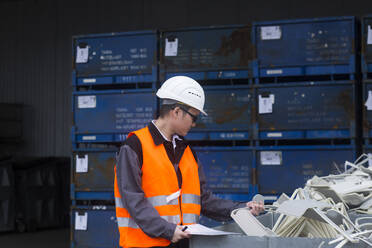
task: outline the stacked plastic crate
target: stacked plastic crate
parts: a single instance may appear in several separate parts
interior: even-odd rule
[[[118,247],[118,233],[115,215],[113,187],[114,177],[114,168],[116,153],[129,132],[146,126],[155,116],[157,109],[155,90],[158,77],[158,33],[151,31],[144,32],[116,33],[98,35],[91,35],[74,37],[73,46],[74,55],[73,86],[74,90],[72,98],[73,116],[72,142],[73,146],[71,179],[72,216],[71,247]]]
[[[306,181],[314,175],[322,176],[337,171],[335,164],[342,167],[345,160],[353,161],[356,153],[356,140],[358,132],[356,116],[358,104],[357,94],[359,85],[356,79],[356,59],[357,53],[356,22],[354,17],[337,17],[333,18],[323,18],[254,23],[254,42],[257,58],[254,62],[253,69],[255,80],[255,100],[258,106],[255,113],[256,127],[255,137],[257,146],[256,159],[258,189],[260,193],[266,195],[268,200],[273,200],[282,192],[289,194],[297,187],[302,187]]]
[[[180,75],[188,76],[198,81],[203,87],[206,95],[205,110],[209,116],[201,116],[195,126],[186,137],[193,147],[204,168],[209,189],[223,198],[241,201],[249,201],[256,190],[253,175],[254,175],[253,150],[252,115],[254,99],[252,88],[252,79],[251,63],[254,51],[251,40],[251,26],[223,26],[216,27],[193,28],[173,30],[165,30],[161,32],[161,41],[160,74],[161,82],[173,76]]]
[[[363,126],[363,151],[366,153],[372,153],[372,15],[362,17],[361,40],[361,62],[362,78],[363,100]],[[369,164],[372,165],[372,163]]]

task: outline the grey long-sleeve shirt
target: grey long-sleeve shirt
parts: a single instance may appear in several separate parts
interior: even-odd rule
[[[146,198],[142,188],[142,147],[140,141],[137,136],[133,135],[124,142],[117,157],[117,180],[120,194],[122,195],[122,201],[123,205],[128,211],[139,227],[148,235],[152,237],[162,237],[171,240],[175,231],[176,225],[168,222],[161,217],[156,210]],[[201,213],[206,216],[219,221],[226,221],[231,219],[230,214],[232,210],[240,207],[244,207],[246,203],[235,202],[228,200],[221,199],[213,195],[206,187],[206,181],[202,166],[200,162],[197,158],[195,152],[193,152],[195,158],[198,163],[198,168],[201,191]],[[153,123],[149,123],[148,127],[154,141],[155,145],[163,144],[170,160],[174,166],[178,177],[179,184],[180,188],[182,184],[182,178],[180,170],[178,168],[178,164],[187,145],[186,141],[182,138],[176,140],[176,146],[174,150],[172,142],[165,140]]]

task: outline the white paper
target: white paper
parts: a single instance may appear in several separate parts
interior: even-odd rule
[[[180,196],[181,190],[176,191],[178,192],[173,193],[170,195],[166,197],[167,204],[168,203],[172,201],[172,200],[176,199]]]
[[[273,111],[273,105],[275,101],[275,96],[272,94],[270,94],[269,97],[264,97],[261,95],[259,95],[259,114],[263,114],[272,113]]]
[[[260,154],[261,165],[281,165],[282,163],[282,152],[280,151],[262,151]]]
[[[75,230],[87,230],[87,225],[88,213],[84,213],[83,215],[79,215],[79,214],[77,211],[75,214]]]
[[[78,96],[78,108],[96,108],[96,96],[92,95],[90,96]]]
[[[188,232],[192,235],[206,235],[210,236],[225,235],[236,234],[240,234],[238,233],[230,232],[226,232],[213,229],[207,227],[199,224],[193,224],[191,225],[187,225],[187,232]]]
[[[265,26],[261,27],[261,40],[271,40],[280,39],[282,35],[281,27],[279,26]]]
[[[367,110],[372,110],[372,91],[368,91],[368,97],[366,102],[365,103],[366,108],[367,106]]]
[[[84,48],[79,48],[81,47],[77,46],[76,53],[76,63],[86,63],[88,62],[89,52],[89,48],[88,46]]]
[[[165,56],[177,56],[178,48],[178,38],[173,39],[175,40],[169,41],[167,37],[165,43]]]
[[[76,155],[76,173],[84,173],[88,172],[88,156],[87,154],[83,157],[79,157],[79,155]]]
[[[371,45],[372,43],[372,30],[371,25],[368,25],[367,41],[367,45]]]

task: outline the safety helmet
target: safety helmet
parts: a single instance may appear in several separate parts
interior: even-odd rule
[[[205,115],[207,115],[203,109],[204,107],[205,97],[203,89],[198,82],[191,78],[184,76],[177,76],[170,78],[164,82],[156,94],[159,98],[164,99],[169,99],[177,101],[187,105],[194,108],[198,110]]]

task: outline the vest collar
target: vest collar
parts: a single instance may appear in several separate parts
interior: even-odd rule
[[[166,140],[155,125],[151,122],[150,122],[148,126],[149,131],[156,146],[157,146],[164,143],[165,142],[170,142]],[[178,136],[175,138],[186,144],[186,141],[183,136],[176,135]],[[173,139],[175,136],[172,137],[172,138]]]

